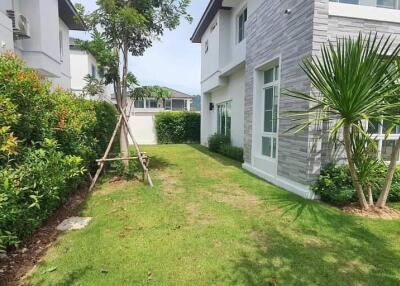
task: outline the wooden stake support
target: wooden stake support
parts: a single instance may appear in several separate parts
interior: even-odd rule
[[[104,154],[102,158],[96,161],[99,166],[89,188],[89,192],[92,191],[100,175],[104,168],[105,162],[122,160],[131,160],[138,159],[142,167],[143,171],[143,179],[153,188],[153,184],[149,172],[148,168],[149,162],[149,157],[144,153],[146,152],[141,152],[139,146],[134,138],[133,133],[129,126],[127,118],[123,110],[119,107],[120,115],[117,124],[114,130],[111,138]],[[124,124],[133,143],[137,154],[137,156],[125,158],[107,158],[111,149],[112,145],[114,142],[116,135],[118,131],[122,124]]]

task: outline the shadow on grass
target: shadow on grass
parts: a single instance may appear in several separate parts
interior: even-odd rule
[[[281,196],[271,199],[276,202],[284,217],[288,216],[294,218],[288,223],[283,221],[277,225],[266,228],[254,226],[253,231],[258,235],[251,240],[256,250],[255,254],[242,252],[240,260],[236,260],[229,279],[232,284],[259,285],[268,285],[269,282],[274,281],[279,285],[400,285],[400,257],[390,245],[390,239],[385,236],[385,232],[393,232],[397,222],[371,221],[346,214],[317,202],[300,199],[294,199],[288,196]]]
[[[149,167],[150,171],[153,170],[162,170],[175,165],[171,163],[171,162],[160,156],[150,156],[150,162]]]

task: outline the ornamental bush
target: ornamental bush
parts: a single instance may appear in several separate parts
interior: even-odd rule
[[[40,80],[36,72],[27,68],[15,55],[3,54],[0,58],[0,252],[8,247],[17,245],[20,241],[34,232],[46,218],[54,212],[87,177],[87,171],[96,168],[95,159],[102,156],[117,121],[117,111],[113,106],[105,102],[91,101],[76,98],[69,92],[59,89],[51,91],[49,82]]]
[[[219,153],[225,156],[240,162],[243,162],[243,149],[239,147],[232,146],[230,137],[228,136],[216,133],[208,138],[208,146],[210,151],[214,152]]]
[[[167,111],[165,112],[161,112],[155,115],[155,124],[158,144],[170,144],[193,143],[200,143],[200,114],[195,112],[185,112]]]
[[[336,165],[333,162],[321,170],[319,178],[311,187],[312,191],[319,195],[321,200],[328,203],[338,206],[343,206],[358,201],[357,195],[355,191],[351,180],[351,176],[347,165]],[[400,167],[398,167],[395,173],[391,190],[388,199],[389,202],[400,202]],[[381,190],[384,182],[384,175],[386,172],[386,166],[382,164],[381,169],[376,171],[382,174],[382,176],[378,177],[375,182],[372,182],[372,190],[375,201],[378,197]]]

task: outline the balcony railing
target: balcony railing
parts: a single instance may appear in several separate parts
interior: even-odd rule
[[[329,0],[332,2],[342,3],[358,5],[369,6],[377,7],[381,8],[396,9],[400,9],[400,0]]]

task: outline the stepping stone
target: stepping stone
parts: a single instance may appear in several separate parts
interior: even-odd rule
[[[92,218],[90,217],[71,217],[67,219],[66,219],[56,227],[57,230],[62,231],[77,230],[85,228],[88,225]]]

